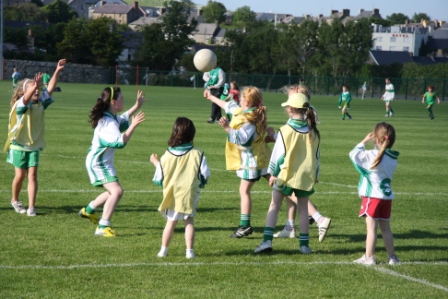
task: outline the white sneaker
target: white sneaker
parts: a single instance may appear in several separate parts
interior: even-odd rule
[[[255,248],[254,252],[257,253],[267,253],[272,251],[272,241],[270,240],[266,241],[263,241],[259,246]]]
[[[389,265],[393,265],[400,264],[401,262],[397,257],[396,255],[391,255],[393,256],[389,256],[388,259],[388,263]]]
[[[186,252],[186,258],[188,259],[192,259],[196,258],[196,254],[195,256],[194,252]]]
[[[296,238],[295,230],[294,229],[290,230],[290,231],[285,228],[284,229],[280,231],[273,235],[274,238]]]
[[[27,209],[27,216],[31,216],[32,217],[36,216],[36,212],[34,208],[30,209]]]
[[[167,256],[168,250],[166,249],[162,249],[158,252],[157,257],[162,258]]]
[[[376,265],[376,261],[374,256],[370,257],[366,257],[364,254],[361,258],[353,261],[354,263],[366,265]]]
[[[329,218],[324,217],[324,219],[321,224],[318,225],[319,233],[319,242],[323,242],[323,241],[325,238],[331,223],[331,219]]]
[[[21,214],[25,214],[26,213],[26,209],[25,208],[21,202],[22,201],[17,201],[13,203],[11,203],[11,204],[16,212]]]
[[[312,253],[312,251],[310,247],[308,246],[304,246],[306,245],[302,246],[301,246],[299,250],[300,252],[304,254],[308,254]]]

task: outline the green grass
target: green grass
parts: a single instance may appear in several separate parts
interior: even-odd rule
[[[448,228],[447,224],[448,106],[446,102],[434,107],[435,119],[430,121],[420,101],[397,101],[393,103],[396,113],[393,118],[384,118],[384,105],[377,99],[353,99],[351,111],[354,121],[341,121],[336,97],[313,96],[312,102],[318,109],[322,122],[319,126],[321,134],[321,176],[312,199],[323,215],[333,218],[332,226],[323,244],[317,241],[317,230],[314,225],[310,231],[312,255],[299,254],[297,240],[274,240],[274,251],[268,255],[253,255],[253,249],[261,242],[266,212],[270,201],[270,189],[264,180],[254,186],[252,224],[256,230],[250,237],[242,239],[228,239],[239,222],[238,178],[233,172],[225,171],[224,148],[226,134],[219,126],[205,123],[210,111],[210,103],[202,98],[201,89],[181,88],[142,87],[149,101],[145,105],[146,121],[137,129],[128,145],[116,153],[116,168],[125,193],[112,220],[117,238],[97,238],[93,236],[95,226],[77,217],[77,212],[102,190],[90,186],[84,161],[93,133],[87,120],[89,112],[104,85],[61,84],[62,93],[54,93],[55,102],[46,112],[46,133],[47,148],[41,154],[37,203],[38,216],[33,218],[15,213],[9,203],[14,167],[4,162],[0,163],[0,298],[292,298],[298,296],[304,298],[446,298],[448,294]],[[196,218],[196,260],[186,260],[183,224],[178,225],[167,259],[156,258],[165,221],[157,211],[162,191],[152,183],[154,168],[149,162],[150,153],[163,154],[176,116],[187,116],[195,122],[197,132],[194,144],[205,152],[211,172],[210,181],[202,193]],[[358,175],[348,158],[348,152],[380,121],[389,121],[396,127],[397,137],[394,149],[400,151],[399,164],[392,184],[396,193],[391,220],[397,254],[405,263],[394,267],[385,265],[386,253],[380,237],[376,252],[380,265],[368,268],[350,263],[364,253],[365,223],[357,215],[360,202],[356,193]],[[287,97],[277,93],[264,93],[265,103],[269,108],[269,124],[276,128],[285,123],[286,117],[280,105]],[[3,97],[0,103],[0,140],[5,140],[10,97],[10,81],[0,83]],[[135,101],[135,87],[124,86],[125,106],[130,107]],[[284,223],[286,216],[284,206],[279,215],[278,230]],[[20,198],[27,205],[26,183]],[[0,159],[4,161],[7,155],[1,152]]]

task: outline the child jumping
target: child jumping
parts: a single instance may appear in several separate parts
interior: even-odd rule
[[[259,246],[255,249],[255,253],[266,252],[272,251],[272,242],[279,209],[285,196],[290,196],[294,193],[297,198],[297,205],[300,213],[299,220],[299,249],[301,253],[308,254],[312,252],[309,246],[309,230],[308,207],[309,196],[315,192],[314,188],[319,172],[319,165],[320,153],[319,149],[320,139],[320,134],[316,126],[316,121],[314,112],[310,105],[306,96],[300,93],[295,93],[290,96],[286,102],[280,105],[285,108],[289,118],[287,124],[280,128],[273,150],[269,165],[269,172],[271,176],[268,183],[273,187],[271,203],[267,214],[263,240]]]
[[[427,89],[428,90],[423,96],[422,100],[422,104],[426,104],[426,108],[429,113],[429,116],[431,120],[434,119],[434,115],[432,109],[432,108],[437,98],[438,104],[440,104],[440,100],[437,95],[434,91],[434,85],[429,85]]]
[[[393,265],[401,262],[395,254],[393,237],[390,225],[390,220],[392,201],[394,197],[391,187],[392,177],[397,166],[397,160],[399,153],[391,150],[395,140],[395,131],[392,125],[383,122],[376,125],[373,132],[369,133],[349,154],[349,156],[354,165],[355,169],[361,174],[360,181],[358,185],[358,193],[362,200],[361,208],[359,213],[359,217],[366,217],[367,234],[366,243],[366,252],[361,258],[354,261],[354,263],[369,265],[376,265],[375,252],[375,248],[377,240],[377,230],[379,225],[388,256],[388,264]],[[366,150],[365,145],[371,139],[376,147],[372,150]]]
[[[349,86],[344,84],[342,87],[342,91],[343,90],[340,97],[338,101],[338,107],[341,108],[342,106],[342,114],[341,119],[344,120],[346,115],[348,116],[349,120],[352,120],[352,116],[348,113],[348,109],[350,108],[350,104],[352,97],[351,99],[351,94],[349,90]]]
[[[174,234],[174,230],[179,220],[183,220],[185,228],[186,254],[187,259],[196,258],[195,254],[193,250],[195,230],[194,225],[194,218],[200,194],[200,189],[204,187],[210,175],[210,172],[203,152],[193,146],[193,142],[195,134],[195,127],[193,123],[190,119],[183,117],[178,117],[175,122],[173,128],[172,133],[168,142],[168,148],[163,156],[159,160],[156,154],[151,154],[150,161],[157,168],[152,182],[163,187],[163,200],[158,209],[167,220],[165,228],[163,232],[161,249],[157,255],[159,257],[165,257],[168,253],[168,247]]]
[[[135,104],[127,111],[120,115],[116,115],[123,110],[124,100],[120,87],[106,87],[102,92],[90,114],[90,122],[94,132],[92,143],[86,158],[86,166],[90,181],[93,186],[98,187],[103,186],[106,190],[84,208],[79,211],[79,216],[88,219],[98,226],[94,234],[96,236],[113,237],[117,236],[111,228],[111,219],[116,207],[120,200],[123,194],[123,190],[119,182],[114,165],[114,158],[115,150],[124,148],[130,139],[137,126],[144,121],[145,114],[141,111],[134,116],[133,115],[145,102],[142,90],[137,92],[137,98]],[[101,219],[98,221],[96,210],[104,205]],[[129,119],[132,115],[132,123],[129,125]]]
[[[43,86],[42,77],[42,73],[35,74],[34,79],[25,79],[17,83],[11,101],[11,111],[9,116],[8,137],[4,150],[7,152],[7,157],[6,162],[11,163],[15,168],[15,175],[12,184],[12,196],[11,203],[16,212],[30,216],[36,216],[35,205],[38,188],[37,170],[39,163],[39,152],[45,148],[44,134],[45,128],[44,119],[44,111],[55,101],[51,96],[56,86],[60,72],[65,68],[66,59],[61,59],[58,63],[54,74],[47,88],[41,92],[40,88]],[[25,208],[19,199],[20,191],[24,180],[27,175],[28,179],[28,209]]]
[[[267,126],[266,107],[262,105],[262,95],[258,88],[250,86],[243,90],[240,100],[240,106],[234,101],[225,102],[212,95],[208,90],[204,91],[204,97],[223,108],[226,113],[232,114],[232,119],[230,125],[225,117],[219,118],[219,125],[229,134],[226,143],[226,170],[236,170],[236,174],[241,180],[239,189],[241,210],[239,228],[229,237],[234,238],[241,238],[252,234],[251,219],[252,201],[250,192],[254,184],[264,175],[268,175],[267,170],[271,151],[264,140]]]

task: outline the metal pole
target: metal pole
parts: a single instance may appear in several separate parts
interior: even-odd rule
[[[1,60],[0,67],[0,80],[3,80],[4,78],[3,58],[3,26],[4,22],[3,3],[5,1],[0,1],[0,62]]]

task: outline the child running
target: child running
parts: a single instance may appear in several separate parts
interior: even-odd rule
[[[345,84],[342,86],[342,90],[343,90],[340,97],[338,101],[338,107],[341,108],[342,106],[342,114],[341,119],[344,120],[346,115],[348,116],[349,120],[352,120],[352,116],[348,113],[348,109],[350,108],[350,104],[352,97],[351,99],[351,94],[349,90],[349,86]]]
[[[157,255],[159,257],[165,257],[168,253],[168,247],[174,234],[174,230],[179,220],[183,220],[185,228],[186,254],[187,259],[196,258],[193,248],[195,231],[194,224],[194,218],[199,198],[200,188],[204,188],[210,175],[209,169],[203,152],[193,146],[193,142],[195,135],[195,127],[193,123],[190,119],[183,117],[178,117],[175,122],[173,128],[172,133],[168,142],[168,148],[163,156],[159,160],[156,154],[151,154],[150,161],[157,168],[152,182],[163,187],[163,200],[158,209],[167,220],[165,228],[163,232],[161,249]]]
[[[394,115],[394,111],[391,106],[391,102],[394,100],[395,96],[395,94],[394,85],[391,83],[390,78],[386,78],[385,81],[386,85],[385,86],[385,92],[381,98],[384,102],[385,103],[386,111],[385,117],[391,117]]]
[[[123,110],[124,100],[120,87],[106,87],[102,92],[90,114],[90,122],[94,132],[92,143],[86,158],[86,168],[92,185],[96,187],[103,187],[107,190],[101,194],[78,212],[80,217],[89,219],[98,226],[94,234],[96,236],[111,237],[115,237],[116,233],[111,228],[111,219],[116,207],[120,200],[123,194],[123,190],[119,182],[114,165],[114,158],[115,150],[123,148],[129,141],[136,127],[145,120],[145,114],[141,111],[133,116],[145,101],[142,90],[137,92],[137,98],[135,104],[127,111],[120,115],[116,115]],[[98,221],[96,210],[103,206],[102,218]],[[129,126],[129,119],[132,115],[132,122]]]
[[[11,111],[9,116],[8,137],[4,150],[7,152],[6,162],[11,163],[15,168],[15,175],[12,184],[12,196],[11,203],[16,212],[30,216],[36,216],[35,206],[38,187],[37,173],[39,162],[39,151],[42,151],[46,145],[44,139],[45,123],[44,111],[55,101],[51,96],[56,86],[60,72],[65,68],[66,59],[61,59],[58,63],[54,74],[47,88],[41,92],[40,88],[43,86],[42,77],[42,73],[35,74],[34,79],[25,79],[17,83],[11,101]],[[24,180],[27,175],[28,179],[28,209],[25,208],[19,199],[20,191]]]
[[[319,172],[319,164],[320,154],[319,150],[320,138],[320,134],[316,126],[315,114],[308,101],[307,97],[303,94],[299,93],[295,93],[290,96],[286,102],[280,105],[285,108],[289,118],[287,124],[280,128],[269,164],[269,172],[271,175],[269,183],[273,188],[272,193],[272,199],[266,219],[263,240],[259,246],[255,249],[255,253],[266,252],[272,251],[272,242],[279,209],[285,196],[290,196],[294,193],[297,198],[297,205],[300,213],[299,220],[299,249],[301,253],[308,254],[312,252],[309,246],[309,233],[308,204],[309,196],[315,192],[314,188]]]
[[[226,170],[236,170],[236,174],[241,180],[239,188],[241,211],[239,227],[235,231],[230,237],[233,238],[241,238],[252,234],[251,219],[252,201],[250,192],[252,187],[263,175],[267,175],[267,169],[271,152],[264,139],[267,125],[266,111],[266,107],[262,105],[262,95],[258,88],[251,86],[244,89],[240,101],[240,106],[234,101],[225,102],[212,95],[208,90],[204,91],[204,97],[223,108],[226,112],[232,114],[232,119],[230,125],[225,117],[219,118],[219,125],[229,134],[226,143]]]
[[[354,263],[369,265],[376,265],[375,252],[375,248],[377,240],[377,230],[379,225],[388,256],[388,264],[393,265],[401,262],[395,254],[393,237],[390,225],[390,220],[392,201],[395,198],[391,188],[392,177],[397,166],[397,160],[399,153],[391,150],[395,140],[395,131],[392,125],[382,122],[376,125],[373,132],[369,133],[348,155],[353,163],[355,168],[361,175],[358,187],[358,193],[362,200],[361,208],[359,213],[359,217],[366,217],[367,234],[365,254],[361,258],[354,261]],[[366,150],[365,144],[371,140],[374,142],[375,148],[372,150]]]
[[[422,104],[426,104],[426,108],[429,113],[429,116],[431,120],[434,119],[434,115],[432,109],[432,108],[437,98],[438,104],[440,104],[440,100],[437,95],[434,91],[434,85],[429,85],[427,89],[428,90],[423,96],[422,100]]]

